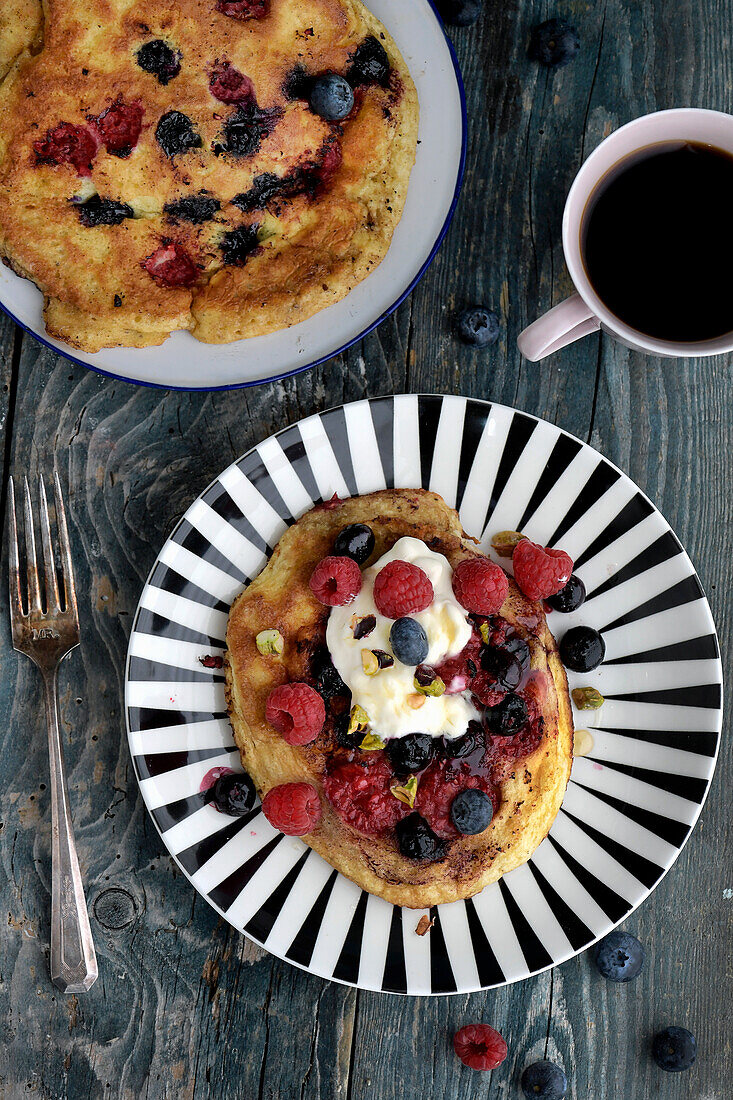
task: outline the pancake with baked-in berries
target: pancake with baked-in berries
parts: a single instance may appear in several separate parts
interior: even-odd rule
[[[359,886],[396,904],[419,908],[470,896],[529,858],[549,830],[560,806],[571,769],[573,728],[566,676],[540,602],[527,599],[503,570],[483,555],[462,529],[456,512],[434,493],[406,488],[317,505],[284,533],[264,571],[235,599],[227,629],[227,690],[231,723],[244,766],[255,782],[272,825],[297,835]]]
[[[8,70],[0,87],[0,254],[13,270],[35,282],[44,294],[47,332],[81,349],[159,344],[174,330],[187,329],[201,341],[222,343],[286,328],[338,300],[380,264],[401,215],[416,148],[419,103],[409,72],[389,34],[358,0],[87,0],[47,0],[39,43],[37,0],[14,0],[19,20],[0,21],[0,61]]]

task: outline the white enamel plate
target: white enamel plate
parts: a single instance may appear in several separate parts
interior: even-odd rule
[[[111,348],[94,354],[83,353],[47,335],[42,318],[42,294],[33,284],[0,265],[0,306],[36,338],[72,361],[124,380],[169,388],[198,389],[233,388],[277,379],[302,371],[343,351],[381,322],[403,301],[425,272],[445,235],[458,199],[465,158],[466,134],[465,101],[457,60],[430,0],[368,0],[368,7],[387,26],[403,56],[417,87],[420,105],[419,143],[404,211],[388,253],[378,268],[343,299],[307,320],[279,332],[226,345],[204,345],[185,332],[175,333],[159,347],[140,349]]]
[[[513,982],[566,960],[605,934],[645,899],[676,858],[700,812],[715,766],[721,719],[721,669],[714,623],[693,566],[663,517],[635,485],[596,451],[549,423],[499,405],[453,397],[405,395],[358,402],[310,417],[268,438],[223,472],[193,504],[165,544],[143,591],[130,642],[126,678],[126,711],[131,752],[144,800],[167,848],[200,893],[234,926],[275,954],[319,975],[374,990],[419,994],[464,992]],[[229,818],[205,803],[200,784],[212,767],[241,768],[227,719],[222,670],[203,666],[201,658],[222,656],[228,608],[239,589],[260,571],[286,526],[316,502],[391,487],[429,487],[458,509],[464,528],[487,547],[493,532],[510,528],[571,553],[589,596],[573,615],[551,614],[550,623],[558,638],[571,624],[589,624],[604,633],[606,662],[588,678],[570,673],[570,687],[591,683],[606,697],[601,710],[581,713],[578,724],[592,727],[593,749],[575,762],[565,800],[550,833],[529,861],[471,899],[437,907],[429,935],[414,934],[421,912],[398,908],[365,893],[297,839],[274,832],[258,807],[242,818]]]

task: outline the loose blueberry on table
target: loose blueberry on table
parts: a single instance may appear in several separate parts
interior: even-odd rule
[[[595,946],[594,955],[597,968],[603,977],[614,983],[627,983],[637,978],[642,969],[645,955],[643,947],[639,940],[629,933],[615,929]]]
[[[668,1072],[682,1072],[689,1069],[695,1063],[697,1052],[697,1043],[693,1034],[687,1029],[677,1026],[669,1026],[655,1036],[652,1045],[652,1054],[655,1062],[662,1069]]]

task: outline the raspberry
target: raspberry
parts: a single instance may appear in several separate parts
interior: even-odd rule
[[[458,833],[450,818],[450,808],[454,798],[461,791],[471,788],[483,790],[491,798],[495,813],[498,806],[498,798],[496,792],[488,778],[471,773],[471,767],[469,763],[460,759],[444,759],[433,762],[420,778],[415,808],[428,822],[435,833],[443,838],[456,837]]]
[[[97,118],[92,121],[107,151],[111,154],[123,158],[128,157],[138,141],[142,127],[144,108],[140,102],[125,104],[120,97]]]
[[[493,706],[500,703],[507,693],[502,689],[497,689],[497,685],[496,678],[492,675],[481,669],[471,681],[470,690],[476,696],[481,703],[487,706]]]
[[[319,734],[325,721],[325,707],[323,699],[315,689],[302,682],[284,684],[275,688],[268,696],[266,704],[266,719],[282,736],[287,743],[293,745],[303,745],[312,742]]]
[[[466,610],[483,615],[490,615],[498,612],[508,594],[508,579],[502,568],[486,558],[476,557],[462,560],[453,572],[452,585],[454,594],[459,602]]]
[[[251,79],[239,71],[228,62],[218,63],[211,73],[209,83],[209,89],[212,95],[219,101],[227,104],[249,102],[254,102],[255,98],[254,87]]]
[[[195,282],[199,273],[198,269],[184,247],[176,241],[163,241],[160,247],[142,262],[142,266],[148,273],[157,285],[165,288],[184,287],[191,287]]]
[[[362,575],[358,564],[351,558],[344,556],[326,556],[319,562],[310,578],[310,589],[320,602],[328,606],[341,606],[351,603],[360,592],[362,584]]]
[[[463,1063],[473,1069],[480,1070],[493,1070],[503,1063],[507,1056],[508,1050],[506,1042],[496,1030],[485,1024],[471,1024],[463,1027],[455,1034],[453,1042],[455,1052]]]
[[[436,667],[436,672],[444,682],[447,694],[456,694],[466,690],[480,666],[480,651],[483,639],[474,627],[471,637],[462,651],[456,656],[448,658]]]
[[[268,14],[270,0],[217,0],[215,7],[221,13],[241,21],[252,18],[257,19],[263,18]]]
[[[569,555],[563,551],[550,548],[545,548],[525,538],[518,543],[513,552],[514,577],[523,594],[533,600],[545,599],[559,592],[567,584],[573,569],[573,562]]]
[[[33,142],[33,147],[39,161],[55,165],[71,164],[81,176],[91,176],[91,164],[96,154],[98,146],[95,136],[88,127],[74,125],[67,122],[63,122],[47,133],[45,139]]]
[[[377,575],[374,584],[374,600],[378,611],[387,618],[396,619],[423,611],[432,603],[434,596],[433,584],[423,570],[411,563],[401,560],[394,560],[386,564]]]
[[[286,835],[301,836],[311,832],[321,820],[322,810],[317,790],[306,782],[283,784],[272,788],[262,800],[262,811],[271,825]]]
[[[324,788],[327,798],[341,818],[348,824],[359,831],[368,835],[378,835],[392,830],[400,819],[410,812],[409,807],[397,799],[389,789],[394,780],[394,773],[383,753],[369,753],[336,765],[328,772],[324,781]]]

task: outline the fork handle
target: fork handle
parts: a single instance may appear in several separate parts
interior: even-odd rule
[[[98,977],[97,963],[76,849],[66,783],[63,748],[60,735],[56,669],[44,672],[45,698],[49,743],[52,823],[52,893],[50,967],[52,980],[57,987],[67,993],[87,992]]]

